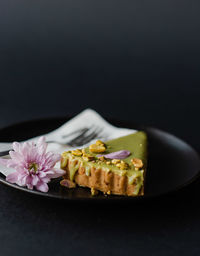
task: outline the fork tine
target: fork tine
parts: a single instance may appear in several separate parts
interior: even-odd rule
[[[86,130],[78,136],[73,139],[73,140],[69,142],[70,144],[68,145],[75,146],[83,145],[82,142],[84,139],[85,138],[89,136],[91,134],[87,134],[88,131],[89,133],[92,129],[92,127],[86,128],[88,130]]]
[[[91,133],[87,134],[88,131],[86,132],[82,134],[80,134],[82,135],[76,138],[72,141],[73,145],[74,146],[78,146],[83,145],[85,140],[89,137]]]
[[[72,139],[72,140],[66,143],[71,146],[76,146],[78,141],[87,133],[89,129],[87,128],[83,131],[85,132],[83,132],[79,135]]]
[[[99,132],[103,129],[100,128],[98,128],[89,135],[83,139],[82,144],[83,145],[96,138],[99,134]]]
[[[68,145],[75,147],[77,146],[81,146],[87,143],[99,135],[99,133],[104,129],[94,126],[93,126],[89,128],[78,136],[73,139],[72,141],[68,142]],[[87,132],[88,132],[91,131],[88,135]]]
[[[94,132],[91,133],[91,134],[83,139],[81,143],[82,143],[82,145],[86,144],[87,143],[96,137],[98,135]]]
[[[83,128],[76,130],[69,133],[65,135],[62,135],[62,138],[65,138],[70,136],[74,134],[82,132],[82,133],[86,130],[88,130],[88,128]]]

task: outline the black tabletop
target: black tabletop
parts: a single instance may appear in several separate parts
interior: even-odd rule
[[[104,1],[76,0],[59,1],[46,0],[36,1],[12,0],[0,2],[0,86],[1,90],[0,113],[0,127],[30,119],[73,115],[88,107],[93,108],[105,117],[157,127],[173,133],[190,143],[196,150],[200,151],[199,133],[200,129],[199,113],[200,109],[200,62],[200,20],[199,16],[200,6],[199,1],[134,1],[118,1],[108,0]],[[95,255],[200,255],[200,231],[199,180],[195,183],[182,191],[162,198],[130,205],[125,203],[115,204],[64,203],[60,201],[43,199],[12,189],[0,183],[0,245],[1,255]]]

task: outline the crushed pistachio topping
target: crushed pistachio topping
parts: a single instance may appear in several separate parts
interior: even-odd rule
[[[143,167],[143,163],[141,159],[136,158],[132,158],[134,159],[131,159],[132,164],[137,168],[142,168]]]
[[[65,151],[62,153],[62,157],[67,157],[68,153],[71,153],[71,151]]]
[[[122,170],[127,170],[129,167],[128,163],[122,162],[119,163],[115,165]]]
[[[88,161],[86,162],[94,160],[94,157],[92,155],[88,154],[83,154],[83,160]]]
[[[65,187],[71,188],[75,188],[76,186],[76,184],[70,180],[66,179],[64,179],[60,181],[60,184]]]
[[[91,144],[89,147],[89,151],[93,153],[101,153],[105,152],[106,148],[104,143],[102,141],[98,140],[97,140],[95,144]]]
[[[86,150],[84,149],[81,150],[83,154],[86,154]]]
[[[89,148],[90,152],[95,153],[101,153],[105,152],[106,149],[104,145],[99,145],[93,144],[89,146]]]
[[[103,156],[97,158],[99,159],[99,160],[104,162],[105,160],[106,162],[106,158]]]
[[[111,163],[115,165],[121,162],[120,161],[119,159],[118,159],[114,159],[110,162],[113,162]]]
[[[98,194],[98,190],[94,189],[95,188],[91,188],[91,195],[94,196]]]
[[[83,154],[83,152],[79,149],[75,149],[77,150],[72,150],[72,154],[76,156],[82,156]]]
[[[101,145],[105,146],[104,142],[100,141],[102,140],[97,140],[96,143],[96,145]]]

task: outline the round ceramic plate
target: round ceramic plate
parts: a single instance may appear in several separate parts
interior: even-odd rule
[[[143,130],[147,133],[149,145],[148,152],[148,165],[145,188],[145,195],[137,197],[111,196],[105,196],[101,193],[95,197],[91,196],[89,189],[85,188],[68,189],[60,186],[58,179],[53,181],[49,184],[50,189],[48,193],[44,193],[34,190],[30,190],[11,183],[7,182],[4,175],[0,174],[0,182],[19,190],[45,197],[69,200],[110,200],[114,201],[123,200],[142,200],[148,198],[157,197],[172,192],[176,191],[190,184],[200,176],[200,161],[199,156],[195,150],[189,145],[180,139],[166,132],[154,128],[144,127],[128,123],[119,122],[108,120],[112,123],[117,126],[125,127],[139,130]],[[35,120],[13,125],[0,130],[0,142],[21,141],[29,138],[47,133],[57,128],[68,120],[70,118],[50,118],[52,119]]]

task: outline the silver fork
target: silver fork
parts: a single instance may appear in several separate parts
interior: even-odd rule
[[[88,130],[88,134],[87,132],[76,138],[70,142],[70,144],[72,147],[81,146],[88,143],[89,142],[94,139],[98,137],[101,133],[103,129],[98,127],[92,126],[94,127],[92,127]]]

